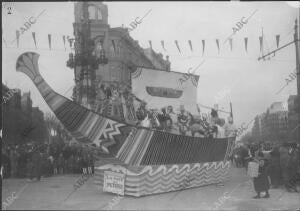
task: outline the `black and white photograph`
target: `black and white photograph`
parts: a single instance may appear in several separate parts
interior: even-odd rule
[[[76,1],[2,2],[2,52],[1,155],[1,210],[208,210],[246,211],[300,210],[300,1],[230,1]]]

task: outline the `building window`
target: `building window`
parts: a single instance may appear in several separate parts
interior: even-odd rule
[[[97,20],[102,20],[103,18],[102,13],[100,9],[97,9]]]
[[[94,20],[96,19],[96,7],[94,6],[90,6],[88,7],[89,19]]]
[[[109,49],[110,55],[111,57],[115,57],[115,50],[112,44]]]
[[[103,18],[103,16],[101,10],[95,6],[90,6],[88,7],[89,19],[92,20],[102,20]]]

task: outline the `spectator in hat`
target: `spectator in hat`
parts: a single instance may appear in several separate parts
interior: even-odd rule
[[[289,151],[287,147],[285,146],[281,146],[279,150],[280,154],[280,164],[282,176],[283,182],[285,187],[287,191],[292,191],[290,190],[289,179],[289,173],[288,169],[289,157]]]
[[[296,150],[293,148],[290,153],[287,167],[288,183],[288,191],[294,190],[292,191],[297,192],[298,192],[296,182],[293,181],[293,177],[294,179],[297,175],[297,166],[299,161],[297,162],[296,154]]]
[[[271,183],[273,188],[277,188],[279,186],[281,178],[280,158],[280,156],[279,147],[274,147],[272,151],[270,153],[271,158],[270,161],[270,173]]]

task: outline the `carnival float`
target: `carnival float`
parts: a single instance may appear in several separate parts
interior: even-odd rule
[[[191,118],[180,118],[190,124],[185,127],[180,126],[166,129],[148,127],[143,124],[134,124],[108,116],[83,106],[59,94],[52,89],[43,78],[40,73],[38,64],[39,54],[32,52],[26,52],[19,56],[16,65],[16,70],[25,74],[31,79],[50,108],[65,127],[77,141],[87,144],[93,143],[106,149],[108,154],[95,164],[95,184],[104,191],[124,195],[128,195],[136,197],[185,189],[223,182],[227,179],[230,168],[229,157],[234,146],[235,135],[229,135],[222,137],[203,132],[206,127],[194,118],[194,124],[191,123]],[[175,108],[180,108],[180,114],[173,118],[173,125],[187,109],[191,113],[197,113],[197,106],[190,101],[197,98],[197,88],[199,76],[174,72],[161,71],[142,68],[138,68],[132,75],[132,91],[137,97],[144,96],[151,96],[153,100],[146,105],[154,109],[167,108],[168,112],[174,113]]]

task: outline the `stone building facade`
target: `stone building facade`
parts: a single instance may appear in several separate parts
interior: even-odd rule
[[[108,23],[108,9],[106,5],[101,2],[75,2],[74,12],[75,14],[75,23],[73,23],[75,39],[74,45],[75,51],[75,58],[82,53],[82,40],[88,36],[91,41],[92,54],[99,57],[99,52],[104,51],[108,62],[107,64],[97,64],[96,67],[90,67],[87,73],[82,73],[83,69],[82,65],[74,65],[75,87],[73,91],[73,99],[77,102],[87,107],[92,108],[97,102],[97,96],[102,85],[107,86],[112,83],[120,85],[125,85],[130,87],[131,81],[131,74],[138,66],[169,71],[170,69],[170,61],[163,59],[163,55],[155,53],[152,49],[144,49],[139,46],[138,42],[132,39],[129,34],[128,28],[117,27],[112,29]],[[89,25],[89,34],[86,34],[86,29],[84,23],[88,14]]]
[[[274,102],[267,110],[267,111],[260,115],[256,116],[252,130],[252,134],[255,140],[255,141],[276,142],[286,142],[290,141],[289,132],[289,120],[288,111],[283,107],[283,103],[279,102]]]

